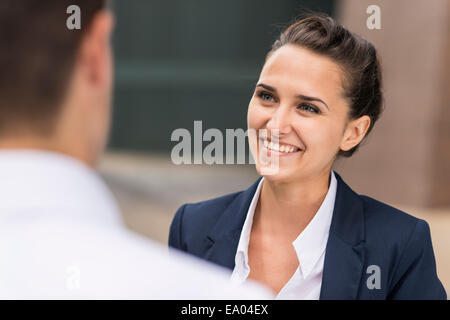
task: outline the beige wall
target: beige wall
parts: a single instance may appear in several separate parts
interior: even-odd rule
[[[352,158],[340,160],[334,167],[358,193],[366,194],[388,203],[432,207],[450,205],[450,83],[450,0],[394,0],[371,1],[361,0],[345,0],[338,3],[338,20],[352,31],[363,36],[375,45],[381,57],[383,70],[385,101],[385,111],[365,143]],[[377,4],[381,9],[381,30],[369,30],[366,25],[367,14],[365,9],[372,4]]]

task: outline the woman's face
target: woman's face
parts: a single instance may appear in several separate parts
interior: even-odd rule
[[[259,173],[270,179],[287,181],[305,177],[315,176],[330,169],[336,155],[343,143],[349,109],[348,103],[344,96],[342,84],[343,75],[338,65],[329,58],[318,55],[307,49],[292,45],[284,45],[269,56],[262,70],[248,109],[248,122],[250,147]],[[270,164],[260,160],[271,156],[276,158],[277,170],[263,171],[266,166],[274,164],[273,157]],[[250,133],[256,131],[255,136]],[[277,139],[278,146],[274,145]],[[349,149],[347,143],[345,150]]]

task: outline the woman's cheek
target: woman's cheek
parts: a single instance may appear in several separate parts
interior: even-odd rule
[[[307,150],[311,151],[316,150],[320,152],[329,149],[336,139],[335,133],[331,131],[327,130],[327,125],[319,121],[315,121],[315,119],[307,118],[301,118],[294,124],[296,133],[304,145]]]
[[[247,131],[248,136],[248,140],[250,151],[252,155],[256,162],[257,168],[259,167],[258,162],[259,157],[258,154],[258,131],[262,126],[262,122],[260,118],[260,113],[257,106],[255,104],[252,100],[249,105],[247,119],[248,133]]]
[[[264,110],[258,104],[253,101],[249,104],[248,115],[248,128],[254,129],[256,130],[261,128],[264,127],[265,120],[267,117],[265,114]]]
[[[320,143],[319,143],[322,149],[323,154],[323,158],[328,160],[331,159],[334,155],[338,147],[339,141],[339,136],[340,132],[336,130],[333,130],[333,126],[328,125],[328,126],[323,128],[327,128],[328,129],[321,132]]]

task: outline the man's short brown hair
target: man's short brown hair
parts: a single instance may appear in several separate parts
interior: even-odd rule
[[[76,55],[82,36],[95,16],[105,5],[105,0],[0,0],[0,42],[1,46],[0,55],[0,134],[2,135],[19,126],[24,127],[44,133],[50,133],[53,127],[54,121],[65,94],[73,68]],[[79,6],[81,14],[81,29],[68,30],[66,22],[70,15],[66,9],[71,5]]]

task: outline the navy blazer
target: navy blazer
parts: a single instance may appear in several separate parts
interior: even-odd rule
[[[437,275],[429,227],[426,222],[367,196],[356,194],[335,171],[337,182],[337,190],[335,203],[325,255],[320,299],[446,299],[446,293]],[[234,269],[236,252],[241,232],[249,206],[259,184],[259,178],[249,189],[210,200],[194,204],[186,204],[178,209],[171,224],[169,238],[169,246],[183,251],[230,269]]]

